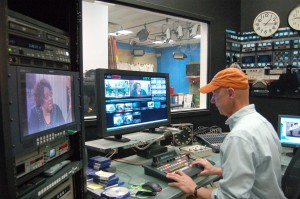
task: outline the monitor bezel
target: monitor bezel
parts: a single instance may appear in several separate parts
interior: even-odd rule
[[[300,116],[296,115],[278,115],[278,125],[277,129],[280,142],[283,147],[299,148],[300,148],[300,136],[299,139],[299,144],[291,143],[287,143],[282,140],[282,135],[283,131],[282,133],[281,122],[283,117],[287,117],[299,119],[300,121]]]
[[[9,66],[9,85],[10,89],[9,94],[11,101],[10,105],[11,127],[11,132],[16,132],[12,136],[12,143],[15,147],[14,148],[15,154],[19,154],[29,150],[35,149],[38,145],[37,140],[42,137],[46,138],[53,133],[57,133],[65,131],[71,132],[75,132],[80,131],[80,97],[79,92],[80,90],[79,73],[77,72],[52,69],[42,68],[38,68],[22,66]],[[72,122],[37,132],[33,134],[29,135],[24,135],[24,132],[22,130],[24,127],[21,120],[22,120],[20,112],[22,104],[20,96],[21,96],[21,81],[20,77],[22,73],[26,73],[47,74],[56,75],[73,76],[73,91],[74,121]]]
[[[97,134],[98,137],[103,138],[114,136],[120,136],[131,133],[136,132],[144,131],[148,129],[154,129],[158,127],[163,126],[170,125],[171,123],[170,97],[170,93],[169,74],[167,73],[146,72],[140,71],[118,70],[114,69],[105,69],[99,68],[101,69],[96,69],[95,81],[96,93],[96,99],[97,103],[96,107],[97,111],[97,125],[98,129]],[[167,113],[167,117],[165,121],[160,121],[147,124],[143,123],[140,125],[134,126],[130,126],[113,130],[106,130],[106,112],[105,95],[100,95],[105,93],[105,86],[104,84],[105,74],[119,75],[124,76],[141,76],[158,77],[162,77],[166,79],[166,83]]]

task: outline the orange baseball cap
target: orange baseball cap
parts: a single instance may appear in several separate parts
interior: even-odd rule
[[[202,93],[208,93],[212,92],[221,87],[230,88],[240,89],[243,90],[248,89],[248,80],[246,76],[240,69],[234,68],[227,68],[218,72],[211,81],[210,83],[198,89]]]

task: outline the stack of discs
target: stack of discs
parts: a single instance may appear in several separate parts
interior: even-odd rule
[[[110,188],[106,190],[101,193],[101,197],[109,199],[125,199],[129,197],[130,195],[130,190],[128,188],[124,187],[114,187]]]

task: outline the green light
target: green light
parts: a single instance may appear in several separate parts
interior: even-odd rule
[[[76,131],[72,130],[66,130],[67,133],[74,133]]]
[[[12,52],[12,48],[8,48],[8,51],[11,52]]]

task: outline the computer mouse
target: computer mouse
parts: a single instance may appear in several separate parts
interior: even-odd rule
[[[154,192],[158,192],[162,191],[162,188],[158,183],[152,182],[149,181],[149,182],[144,183],[142,186],[143,189],[150,190]]]

